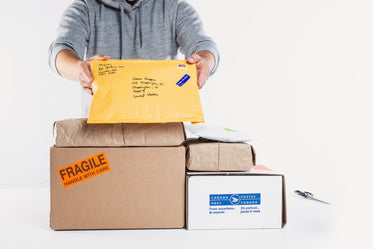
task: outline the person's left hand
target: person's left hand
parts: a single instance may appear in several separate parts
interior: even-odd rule
[[[197,83],[200,90],[205,84],[208,79],[211,72],[214,66],[214,57],[210,52],[206,51],[201,51],[200,53],[194,54],[189,57],[187,61],[192,64],[196,63],[197,75]]]

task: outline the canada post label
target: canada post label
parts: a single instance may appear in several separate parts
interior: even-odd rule
[[[107,172],[111,170],[109,163],[106,156],[104,152],[91,156],[82,160],[66,166],[57,170],[59,176],[62,184],[64,188],[66,188],[94,177]]]
[[[261,193],[235,193],[231,194],[209,194],[209,214],[212,215],[253,215],[261,213],[260,207],[261,203]]]
[[[220,206],[239,205],[260,205],[261,203],[261,194],[259,193],[254,193],[252,194],[210,194],[210,206]]]

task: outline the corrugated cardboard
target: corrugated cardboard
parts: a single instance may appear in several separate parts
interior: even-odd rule
[[[180,146],[185,140],[184,128],[182,123],[165,123],[143,124],[87,124],[87,119],[68,119],[55,122],[54,125],[53,132],[56,146],[61,147],[100,147],[109,146],[113,147],[128,146]]]
[[[88,229],[123,229],[146,228],[184,228],[185,216],[185,147],[147,147],[111,148],[105,147],[97,148],[51,148],[51,170],[50,174],[51,184],[51,228],[55,230]],[[104,152],[112,170],[71,186],[65,189],[56,170],[102,152]]]
[[[187,153],[187,158],[186,165],[189,170],[196,171],[248,171],[255,163],[255,151],[251,145],[244,143],[225,143],[202,139],[195,139],[186,141]]]
[[[287,221],[286,212],[285,182],[284,175],[272,173],[238,172],[221,173],[217,172],[188,172],[186,181],[187,185],[187,229],[240,229],[263,228],[280,228],[284,227]]]

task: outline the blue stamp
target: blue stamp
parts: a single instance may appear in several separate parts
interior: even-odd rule
[[[241,205],[260,205],[261,203],[261,194],[259,193],[248,193],[246,194],[210,194],[209,197],[209,205],[212,206],[222,206]]]
[[[182,86],[190,79],[190,76],[187,74],[185,74],[176,84],[181,87]]]

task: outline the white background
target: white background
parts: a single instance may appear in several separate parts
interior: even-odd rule
[[[368,230],[372,222],[372,204],[371,197],[373,170],[372,149],[373,131],[372,71],[373,65],[373,1],[353,0],[194,0],[190,1],[202,16],[207,34],[214,38],[221,54],[221,63],[218,71],[201,91],[201,97],[206,123],[216,124],[242,131],[256,138],[254,144],[257,152],[258,162],[286,174],[288,195],[295,189],[307,190],[326,200],[333,202],[332,222],[325,241],[321,241],[317,246],[328,245],[341,245],[358,247],[370,241]],[[31,1],[19,0],[2,2],[0,10],[1,79],[0,98],[1,113],[0,130],[1,161],[0,168],[0,188],[47,188],[49,184],[49,147],[53,144],[52,125],[55,120],[80,116],[80,87],[78,83],[66,81],[53,73],[48,66],[48,47],[55,37],[58,23],[63,11],[71,0],[37,0]],[[290,220],[288,226],[293,226]]]

